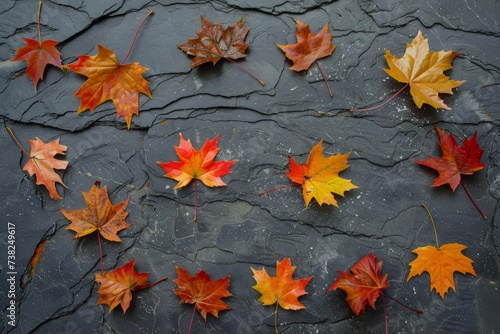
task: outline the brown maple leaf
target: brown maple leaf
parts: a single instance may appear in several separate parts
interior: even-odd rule
[[[370,253],[356,263],[349,269],[352,274],[338,270],[340,277],[335,280],[328,290],[330,291],[338,288],[344,290],[347,294],[346,301],[355,314],[359,315],[363,313],[368,305],[375,309],[375,303],[379,296],[383,293],[382,290],[389,287],[388,280],[388,274],[381,276],[383,261],[378,261],[374,254]]]
[[[57,139],[48,143],[44,143],[40,138],[36,137],[35,140],[28,140],[31,147],[31,150],[29,154],[30,160],[24,165],[23,170],[28,172],[30,176],[36,175],[36,184],[45,186],[49,192],[50,197],[55,200],[63,199],[58,193],[56,187],[56,182],[66,187],[61,178],[53,169],[66,169],[68,162],[66,161],[55,159],[55,155],[64,155],[68,147],[59,144],[59,139]]]
[[[405,54],[400,58],[393,56],[388,49],[385,50],[385,57],[390,69],[384,69],[384,71],[399,82],[407,83],[410,87],[410,92],[417,107],[421,108],[424,102],[435,108],[450,109],[437,94],[442,93],[453,94],[452,89],[457,87],[466,81],[451,80],[443,72],[452,68],[451,62],[460,53],[452,53],[452,51],[443,51],[433,52],[429,51],[429,47],[428,40],[424,38],[420,30],[414,39],[411,44],[407,44]]]
[[[322,141],[321,141],[313,147],[310,153],[307,163],[299,165],[293,158],[289,157],[290,167],[290,172],[286,175],[294,182],[303,186],[303,196],[307,207],[313,197],[319,204],[330,204],[338,207],[337,202],[332,194],[333,193],[343,196],[345,192],[358,187],[349,180],[339,177],[339,173],[349,167],[347,160],[351,153],[334,155],[327,158],[323,157],[323,152]]]
[[[96,304],[108,304],[110,313],[116,306],[121,305],[123,312],[125,313],[129,307],[132,299],[132,291],[140,290],[148,287],[148,272],[140,273],[136,272],[134,268],[134,258],[127,263],[127,264],[108,273],[95,273],[95,279],[100,285],[98,292],[100,297]]]
[[[65,228],[77,232],[73,239],[79,238],[88,234],[92,233],[97,230],[105,239],[116,242],[122,242],[117,233],[121,230],[128,228],[131,225],[124,221],[128,214],[125,210],[127,208],[130,198],[113,206],[109,199],[106,185],[100,190],[100,182],[96,181],[89,192],[82,192],[87,208],[76,210],[68,210],[60,208],[61,213],[72,223]]]
[[[174,290],[174,293],[181,299],[180,303],[194,304],[206,321],[207,312],[213,315],[213,316],[218,317],[218,312],[224,310],[229,309],[229,307],[226,303],[222,301],[222,298],[232,296],[228,289],[230,283],[229,276],[215,280],[211,280],[209,275],[202,269],[192,277],[187,270],[176,266],[178,278],[172,281],[177,285],[178,289]]]
[[[456,270],[464,275],[468,273],[474,276],[478,276],[472,266],[473,261],[461,253],[467,246],[456,243],[449,243],[438,247],[430,246],[418,247],[412,251],[417,254],[417,258],[409,264],[411,268],[407,278],[407,282],[413,277],[421,274],[426,270],[430,276],[430,282],[431,292],[434,288],[438,294],[444,299],[444,298],[450,287],[456,292],[453,274]]]
[[[88,109],[92,112],[98,106],[108,100],[112,100],[117,110],[117,118],[124,117],[127,124],[127,128],[130,128],[133,116],[139,114],[139,94],[142,93],[152,98],[149,88],[149,82],[143,78],[142,74],[149,69],[142,66],[137,62],[125,64],[118,63],[115,53],[111,50],[98,44],[98,53],[94,56],[82,55],[78,56],[79,60],[70,64],[63,66],[74,72],[88,77],[87,81],[78,89],[74,96],[80,98],[80,105],[77,111],[78,114]]]

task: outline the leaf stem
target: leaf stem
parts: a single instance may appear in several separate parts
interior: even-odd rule
[[[244,67],[243,66],[239,64],[235,61],[229,58],[225,58],[225,57],[223,58],[233,63],[234,64],[249,75],[258,81],[263,87],[265,84],[266,83],[259,78]]]
[[[100,262],[101,272],[104,276],[105,273],[104,272],[102,256],[102,246],[100,237],[100,233],[101,232],[97,231],[98,240],[99,250],[99,254]]]
[[[389,333],[388,328],[388,320],[386,308],[385,296],[384,293],[381,293],[383,305],[384,316],[385,328],[386,331],[384,332],[387,334]]]
[[[40,45],[42,44],[41,33],[40,23],[41,11],[42,5],[42,1],[39,1],[38,12],[38,40]]]
[[[259,196],[264,195],[268,193],[283,189],[295,187],[297,187],[301,184],[292,184],[290,185],[286,185],[271,189],[263,191],[258,193]]]
[[[463,181],[462,179],[460,182],[460,183],[464,189],[468,197],[477,210],[486,221],[487,217],[479,207],[474,200],[468,190]]]
[[[322,69],[317,60],[315,60],[315,62],[323,78],[329,94],[332,98],[333,96],[333,94],[331,90],[326,77]]]
[[[383,106],[388,103],[402,92],[408,85],[408,83],[406,83],[405,86],[404,86],[391,97],[385,101],[381,104],[377,105],[373,107],[366,108],[360,109],[351,109],[351,112],[363,111],[367,111],[377,109]]]
[[[21,144],[18,140],[16,136],[14,134],[10,127],[6,126],[8,127],[6,127],[11,136],[18,147],[29,157],[31,157],[29,153],[26,150]]]
[[[276,303],[275,315],[274,319],[275,333],[278,334],[279,334],[278,327],[278,308],[279,304],[277,301]]]
[[[195,313],[196,309],[195,305],[193,305],[193,310],[190,322],[188,329],[188,334],[190,334],[192,329],[192,327],[194,320]]]
[[[437,232],[434,220],[433,221],[433,217],[430,211],[427,206],[424,203],[420,204],[424,207],[428,214],[430,218],[433,228],[435,236],[436,242],[436,247],[439,248],[439,244],[438,239]]]
[[[194,197],[195,195],[194,204],[194,216],[193,220],[195,221],[197,220],[198,202],[198,194],[197,185],[197,181],[198,180],[194,179]]]
[[[140,24],[136,30],[133,38],[129,49],[126,55],[120,64],[121,65],[123,65],[127,59],[130,54],[137,37],[138,33],[142,26],[145,22],[148,17],[154,13],[154,12],[152,9],[143,19]]]
[[[401,306],[409,310],[419,314],[423,314],[424,312],[423,310],[417,309],[412,308],[406,305],[394,298],[386,295],[385,297],[386,297],[391,300],[395,302]],[[383,293],[382,295],[384,295]]]
[[[163,281],[167,280],[169,278],[166,276],[162,278],[153,283],[149,284],[140,290],[150,288],[154,286]]]

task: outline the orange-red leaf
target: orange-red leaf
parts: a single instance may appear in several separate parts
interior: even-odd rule
[[[118,63],[115,53],[101,45],[97,45],[98,51],[96,56],[80,55],[78,61],[64,66],[77,73],[88,77],[87,81],[78,89],[74,96],[80,98],[80,105],[77,111],[78,114],[88,109],[92,112],[96,107],[108,100],[112,100],[117,110],[117,118],[124,117],[127,124],[127,128],[130,128],[133,115],[139,115],[139,94],[142,93],[152,98],[149,88],[149,82],[143,78],[142,74],[149,69],[142,66],[137,62],[125,64]]]
[[[364,257],[350,268],[351,274],[339,270],[340,278],[337,278],[329,288],[329,291],[339,288],[343,290],[347,293],[346,301],[355,314],[359,315],[363,313],[368,305],[375,309],[375,303],[382,292],[382,289],[389,287],[388,282],[388,274],[382,276],[381,272],[383,261],[378,261],[374,254],[370,253]]]
[[[168,173],[164,176],[179,181],[174,190],[188,185],[193,178],[202,181],[206,186],[213,187],[225,186],[226,184],[222,181],[221,177],[230,173],[230,168],[237,160],[229,161],[216,161],[214,160],[220,149],[218,146],[219,133],[213,140],[206,140],[201,150],[195,150],[191,143],[190,138],[186,141],[180,133],[180,145],[174,147],[180,161],[170,161],[167,163],[157,162],[159,166],[163,168]]]
[[[290,171],[287,175],[291,181],[302,185],[303,191],[303,196],[307,207],[313,197],[321,205],[324,203],[333,205],[338,207],[337,202],[332,194],[333,193],[343,196],[345,192],[358,187],[349,180],[341,178],[338,174],[349,167],[347,160],[350,154],[339,154],[325,158],[323,154],[322,140],[312,148],[307,163],[299,165],[293,158],[289,157],[290,167]]]
[[[220,22],[215,24],[205,19],[202,15],[201,20],[201,29],[197,32],[198,38],[189,38],[187,43],[177,45],[180,49],[189,55],[195,56],[191,63],[191,69],[204,63],[211,62],[215,65],[221,58],[225,58],[234,60],[245,57],[246,50],[250,43],[243,42],[249,30],[244,24],[244,19],[243,17],[235,24],[224,29]]]
[[[28,65],[25,75],[29,75],[34,85],[35,90],[36,92],[39,80],[42,79],[46,66],[50,64],[62,69],[62,65],[59,51],[54,47],[60,42],[53,40],[45,40],[40,44],[37,40],[26,38],[22,38],[26,43],[25,47],[17,48],[16,53],[12,61],[26,61]]]
[[[128,214],[125,210],[127,208],[130,198],[113,206],[109,199],[106,185],[100,190],[100,182],[96,181],[89,192],[82,192],[87,208],[78,210],[70,210],[60,209],[61,213],[72,223],[65,228],[77,232],[73,239],[79,238],[97,230],[105,239],[117,242],[122,242],[117,233],[121,230],[131,226],[124,221]]]
[[[293,280],[292,276],[297,266],[291,266],[291,260],[288,258],[284,258],[281,262],[277,261],[276,272],[276,277],[271,277],[264,268],[261,270],[256,270],[252,268],[253,276],[257,283],[253,288],[263,295],[258,300],[265,305],[271,305],[277,302],[283,309],[298,310],[306,307],[298,301],[298,297],[307,294],[305,288],[313,276],[296,280]]]
[[[432,187],[440,186],[448,183],[454,192],[461,180],[461,174],[470,175],[479,170],[483,169],[486,166],[480,162],[481,158],[484,151],[479,146],[477,142],[477,133],[476,131],[471,139],[465,138],[464,142],[462,146],[458,146],[452,134],[446,134],[436,126],[437,131],[440,139],[440,145],[442,153],[442,157],[430,157],[426,160],[416,160],[417,163],[434,169],[439,172],[439,176],[434,181]]]
[[[207,273],[203,270],[201,270],[192,277],[187,270],[177,266],[176,268],[178,276],[178,278],[172,281],[177,284],[178,288],[173,292],[180,298],[182,303],[194,304],[206,321],[207,312],[213,315],[213,316],[218,317],[218,312],[224,310],[229,309],[229,307],[221,298],[232,296],[228,289],[230,282],[229,280],[230,276],[213,281]]]
[[[56,200],[62,199],[61,198],[56,189],[56,182],[65,186],[61,178],[53,169],[66,169],[68,162],[66,161],[55,159],[54,156],[59,154],[64,155],[68,147],[59,144],[59,139],[57,139],[48,143],[44,143],[40,138],[36,137],[35,140],[28,140],[31,148],[29,161],[24,165],[23,170],[27,171],[30,176],[36,175],[36,184],[45,186],[49,192],[50,197]]]
[[[328,24],[327,22],[319,33],[315,35],[311,33],[309,25],[296,20],[296,34],[297,44],[277,45],[281,50],[285,52],[285,56],[293,62],[293,66],[290,67],[291,70],[299,71],[306,70],[319,58],[330,56],[337,46],[331,44],[332,36],[329,31]]]
[[[111,312],[116,306],[121,305],[123,312],[125,313],[129,307],[132,299],[132,292],[146,288],[148,285],[148,272],[140,273],[136,272],[134,268],[134,258],[125,265],[110,272],[102,274],[97,272],[95,275],[95,279],[100,285],[98,292],[101,298],[97,301],[97,305],[102,304],[106,304],[110,307],[109,312]]]
[[[417,258],[409,264],[410,270],[407,280],[408,281],[413,277],[421,274],[426,270],[430,276],[430,286],[431,292],[434,288],[438,294],[444,299],[445,295],[451,287],[456,292],[453,274],[456,270],[464,275],[468,273],[474,276],[478,276],[472,266],[473,261],[461,253],[467,246],[456,243],[450,243],[441,246],[438,248],[431,246],[420,247],[413,250],[414,253],[417,254]]]
[[[428,40],[424,38],[420,30],[414,39],[411,44],[407,44],[405,54],[400,59],[394,56],[386,49],[385,57],[390,69],[384,69],[384,71],[399,82],[408,83],[410,87],[410,92],[418,108],[422,107],[423,103],[426,103],[437,109],[438,108],[450,109],[437,94],[442,93],[453,94],[452,89],[457,87],[466,81],[450,80],[448,76],[444,75],[444,71],[452,68],[451,62],[460,53],[452,53],[452,51],[443,51],[433,52],[429,51],[429,47]]]

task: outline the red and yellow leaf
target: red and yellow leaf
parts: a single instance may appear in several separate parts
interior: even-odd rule
[[[61,213],[72,223],[65,228],[76,232],[75,239],[97,231],[106,239],[111,241],[122,242],[117,233],[121,230],[128,228],[131,225],[125,222],[128,212],[125,211],[129,202],[130,198],[113,206],[109,199],[106,185],[100,190],[100,182],[96,181],[89,192],[82,192],[87,208],[76,210],[72,210],[60,209]]]
[[[81,55],[77,61],[64,66],[74,72],[88,77],[87,81],[78,89],[74,96],[80,98],[80,105],[77,111],[78,114],[88,109],[92,112],[99,105],[111,99],[117,109],[117,118],[124,117],[127,124],[127,128],[130,128],[133,116],[139,114],[139,94],[142,93],[152,98],[149,88],[149,82],[143,78],[142,74],[149,69],[142,66],[137,62],[125,64],[118,63],[115,53],[101,45],[97,45],[98,51],[95,56]]]
[[[136,272],[134,268],[134,258],[127,263],[127,264],[108,273],[95,273],[95,279],[100,285],[98,292],[101,298],[97,301],[97,305],[102,304],[106,304],[110,307],[109,312],[111,312],[116,306],[121,305],[123,312],[125,313],[129,307],[132,299],[132,291],[136,291],[148,287],[148,272],[140,273]]]
[[[383,261],[378,261],[374,254],[370,253],[364,257],[349,269],[352,274],[340,271],[338,271],[340,278],[337,278],[329,288],[329,291],[339,288],[343,290],[347,293],[346,301],[353,312],[357,315],[364,313],[366,306],[370,306],[375,310],[375,303],[384,288],[389,287],[388,280],[388,274],[381,276]]]
[[[344,179],[339,176],[340,172],[348,168],[347,160],[350,154],[339,154],[325,158],[323,154],[322,140],[312,148],[307,163],[300,165],[292,158],[289,158],[290,164],[290,171],[287,175],[291,181],[302,185],[303,191],[303,196],[307,207],[313,197],[321,206],[323,203],[333,205],[338,207],[337,202],[332,194],[333,193],[343,196],[345,192],[359,187],[351,183],[351,180]]]
[[[393,56],[388,49],[385,50],[385,57],[390,69],[384,69],[385,72],[397,81],[409,84],[410,88],[410,92],[417,107],[420,109],[425,102],[435,108],[451,109],[443,101],[438,95],[441,93],[453,94],[452,89],[457,87],[466,81],[450,80],[448,76],[444,75],[444,71],[452,68],[451,62],[460,53],[452,53],[452,51],[443,51],[433,52],[429,51],[429,47],[428,40],[424,38],[420,30],[411,44],[407,44],[405,54],[400,58]]]
[[[174,292],[181,300],[181,302],[189,304],[194,304],[206,321],[207,312],[213,315],[213,316],[218,317],[218,312],[224,310],[229,309],[229,306],[221,299],[232,295],[228,290],[230,282],[229,280],[230,276],[213,281],[207,273],[203,270],[201,270],[192,277],[187,270],[177,266],[176,268],[178,276],[178,278],[172,281],[177,284],[178,289],[174,290]]]

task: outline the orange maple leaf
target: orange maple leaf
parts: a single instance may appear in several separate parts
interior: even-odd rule
[[[12,61],[26,61],[28,65],[25,75],[29,75],[31,80],[33,81],[35,91],[36,91],[39,80],[42,79],[46,66],[50,64],[59,68],[62,69],[62,64],[60,56],[62,54],[54,47],[60,42],[53,40],[45,40],[40,43],[39,41],[27,38],[22,38],[26,43],[25,47],[17,48],[16,53]]]
[[[77,232],[73,239],[79,238],[92,233],[97,230],[105,239],[116,242],[122,242],[117,233],[121,230],[128,228],[131,225],[124,221],[128,214],[125,210],[127,208],[130,198],[113,206],[109,199],[106,185],[100,190],[100,182],[96,181],[89,192],[82,192],[87,208],[78,210],[68,210],[60,208],[61,213],[72,223],[65,228]]]
[[[230,276],[213,281],[207,273],[202,269],[192,277],[187,270],[176,266],[178,278],[172,281],[177,285],[178,289],[174,290],[174,293],[181,299],[180,303],[194,304],[206,321],[207,312],[213,315],[213,316],[218,317],[218,312],[224,310],[229,309],[229,306],[220,299],[222,298],[232,296],[228,289],[230,282],[229,280]]]
[[[149,69],[142,66],[137,62],[125,64],[118,63],[115,53],[111,50],[98,44],[98,53],[94,56],[82,55],[78,56],[78,61],[72,63],[64,66],[74,72],[88,77],[87,81],[78,89],[74,96],[80,98],[80,105],[77,111],[78,114],[88,109],[92,112],[98,106],[108,100],[112,100],[117,110],[117,118],[123,117],[127,124],[127,128],[130,128],[133,115],[139,115],[139,92],[153,98],[149,89],[149,82],[143,78],[142,74]]]
[[[409,264],[411,268],[407,278],[407,282],[413,277],[421,274],[426,270],[430,276],[430,286],[431,292],[434,288],[438,294],[444,299],[445,295],[451,287],[456,292],[453,274],[456,270],[464,275],[468,273],[474,276],[478,276],[472,266],[473,261],[461,253],[467,246],[456,243],[449,243],[436,248],[431,245],[414,249],[413,252],[417,254],[417,258]]]
[[[191,65],[191,69],[204,63],[211,62],[215,65],[221,58],[237,60],[246,57],[245,53],[250,43],[243,42],[249,30],[244,24],[244,19],[243,17],[235,24],[224,29],[220,22],[214,24],[201,16],[201,29],[197,32],[198,38],[189,38],[187,43],[177,45],[180,49],[189,55],[196,56],[192,60]]]
[[[116,306],[121,305],[123,312],[125,313],[129,307],[132,299],[132,291],[140,290],[148,287],[148,272],[140,273],[136,272],[134,268],[134,258],[127,263],[127,264],[108,273],[95,273],[95,279],[100,285],[98,292],[100,297],[96,304],[106,304],[110,307],[109,312],[111,312]]]
[[[297,44],[277,45],[281,50],[285,52],[285,56],[293,62],[293,66],[290,67],[291,70],[298,71],[306,70],[318,59],[329,56],[332,54],[336,47],[336,46],[331,43],[333,36],[329,31],[328,23],[327,22],[317,35],[311,33],[309,25],[301,22],[302,21],[296,21],[296,34]]]
[[[359,315],[363,313],[368,305],[375,309],[375,302],[382,293],[382,289],[389,287],[388,280],[388,274],[382,276],[381,272],[383,261],[378,261],[374,254],[370,253],[364,257],[350,268],[351,274],[339,270],[338,272],[341,277],[335,280],[328,290],[330,291],[339,288],[343,290],[347,293],[346,301],[355,314]]]
[[[338,174],[349,167],[347,163],[347,159],[351,153],[343,154],[339,154],[325,158],[323,154],[322,140],[312,148],[307,163],[299,165],[293,158],[289,157],[290,167],[290,171],[287,175],[291,181],[302,185],[303,191],[303,196],[307,207],[313,197],[321,205],[324,203],[333,205],[338,207],[337,202],[332,194],[333,193],[344,196],[344,192],[358,187],[349,180],[341,178]]]
[[[390,69],[384,69],[385,72],[398,81],[409,84],[412,97],[418,108],[422,107],[423,103],[426,103],[437,109],[442,108],[449,110],[450,109],[437,94],[442,93],[453,94],[452,89],[457,87],[466,81],[450,80],[448,76],[444,75],[444,71],[452,68],[451,62],[460,53],[452,53],[452,51],[446,51],[430,52],[429,47],[428,40],[424,39],[420,30],[414,39],[411,44],[407,44],[405,54],[400,58],[393,56],[388,49],[385,50],[385,57]]]
[[[36,184],[45,186],[49,192],[50,197],[56,200],[62,199],[58,193],[56,187],[56,182],[61,184],[66,187],[59,175],[53,169],[66,169],[68,162],[66,161],[55,159],[54,156],[59,154],[64,155],[68,147],[59,144],[59,139],[57,139],[48,143],[44,143],[40,138],[36,137],[35,140],[28,140],[31,147],[31,150],[29,154],[30,160],[24,165],[23,170],[28,172],[30,176],[36,175]]]
[[[220,134],[211,140],[206,140],[201,150],[197,151],[193,147],[189,138],[186,142],[181,134],[179,134],[180,140],[180,145],[174,147],[180,161],[170,161],[167,163],[158,162],[156,163],[168,173],[163,176],[179,181],[173,189],[177,189],[188,185],[194,178],[195,192],[197,191],[196,180],[202,181],[206,186],[213,187],[226,186],[221,177],[230,173],[230,169],[237,160],[229,161],[213,161],[220,149],[217,147]],[[197,196],[197,192],[195,196],[195,211],[194,220],[196,220]]]

